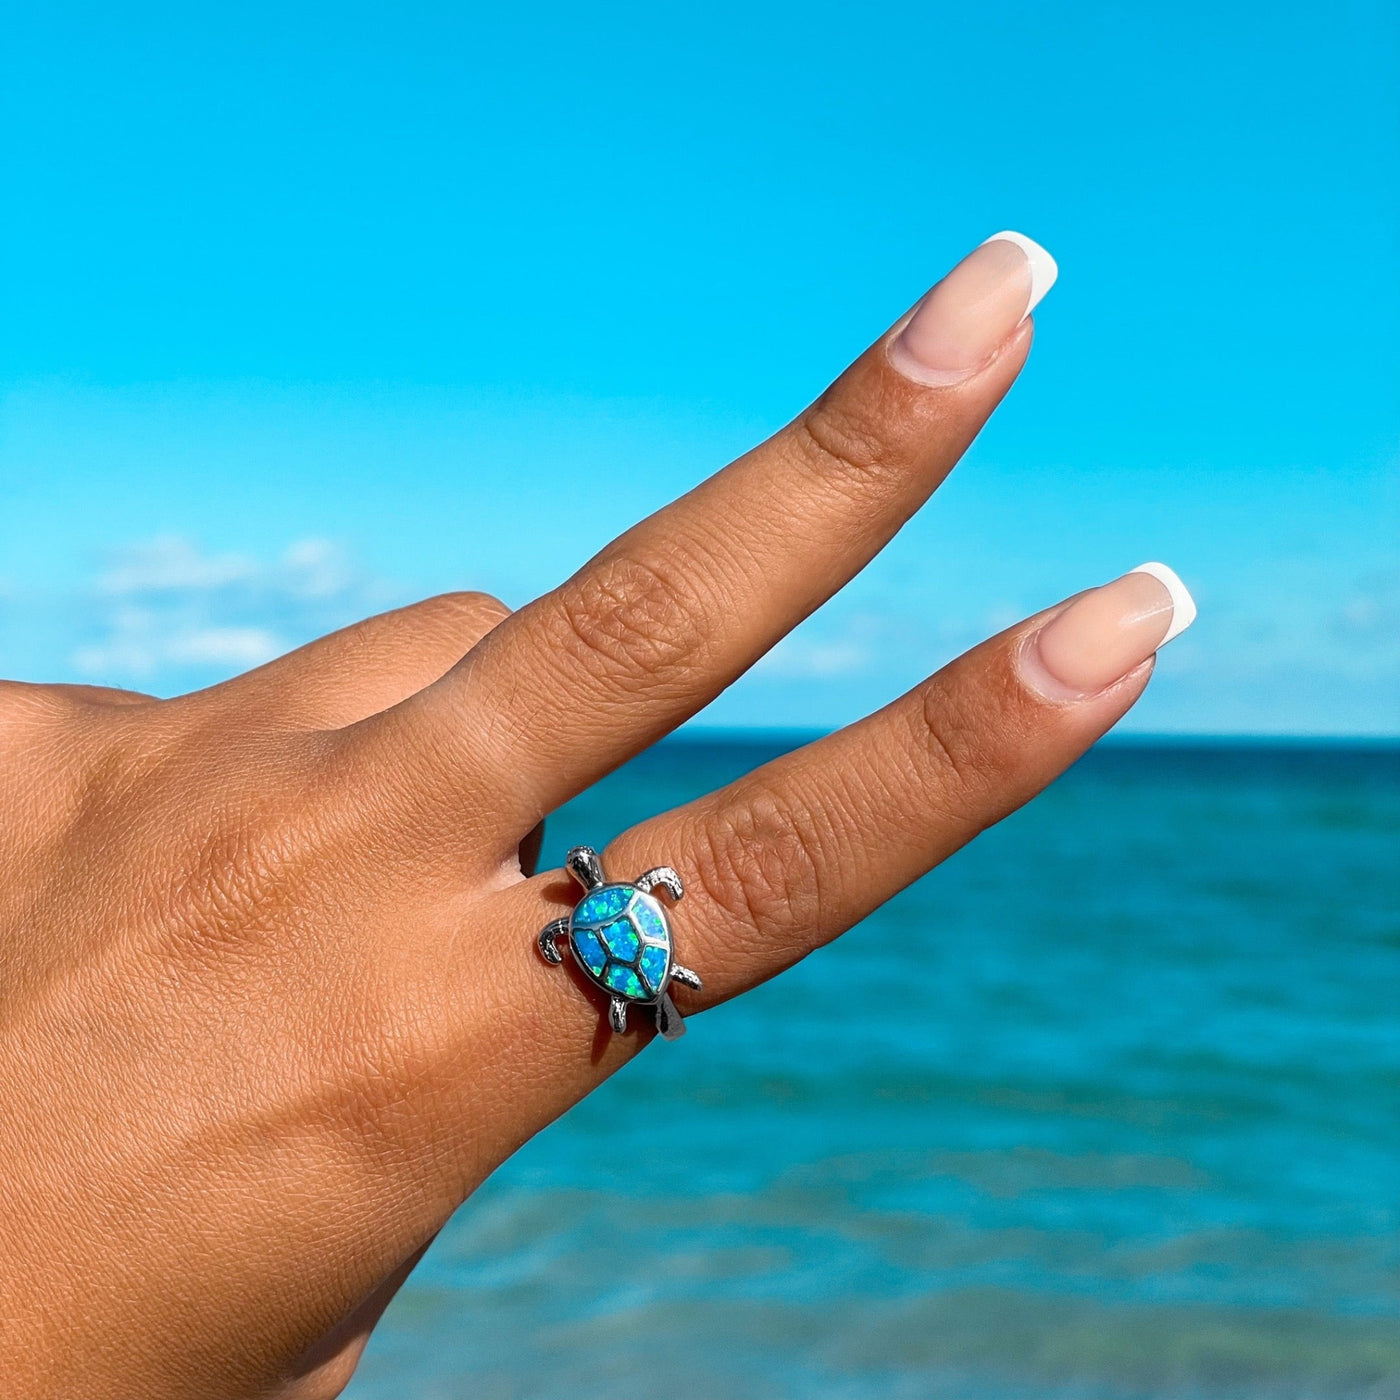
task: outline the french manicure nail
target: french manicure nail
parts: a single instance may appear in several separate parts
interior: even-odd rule
[[[989,238],[965,258],[928,293],[890,343],[888,354],[892,364],[908,377],[924,384],[941,385],[959,382],[985,363],[1050,290],[1059,269],[1047,250],[1020,233],[1004,231]]]
[[[1130,673],[1193,623],[1197,611],[1192,597],[1176,573],[1163,563],[1145,563],[1115,581],[1078,596],[1034,635],[1023,649],[1020,658],[1023,679],[1034,689],[1054,700],[1081,698],[1099,692]]]

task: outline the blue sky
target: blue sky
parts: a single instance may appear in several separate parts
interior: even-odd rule
[[[1393,4],[783,5],[462,7],[458,5],[8,6],[0,58],[0,671],[26,678],[103,679],[167,692],[211,680],[363,612],[450,587],[486,586],[517,605],[567,572],[615,532],[786,420],[973,243],[1009,226],[1045,242],[1061,263],[1026,377],[945,490],[874,567],[706,715],[710,722],[836,724],[880,703],[990,629],[1150,557],[1178,567],[1202,608],[1127,727],[1159,732],[1394,733],[1400,730],[1400,161],[1400,22]]]

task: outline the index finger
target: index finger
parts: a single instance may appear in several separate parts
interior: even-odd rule
[[[372,742],[388,745],[441,789],[444,761],[505,797],[507,828],[521,830],[698,711],[871,560],[946,476],[1014,380],[1030,347],[1029,313],[1054,280],[1056,266],[1044,250],[1019,234],[999,234],[977,248],[806,411],[773,438],[614,541],[574,576],[503,623],[447,676],[374,722]]]

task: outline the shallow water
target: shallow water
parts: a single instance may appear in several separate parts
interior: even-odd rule
[[[1400,749],[1152,746],[1102,745],[1046,794],[833,945],[769,986],[693,1021],[683,1042],[654,1048],[508,1163],[453,1220],[387,1315],[348,1394],[356,1400],[540,1398],[724,1400],[1000,1397],[1387,1397],[1400,1391]],[[760,741],[667,743],[569,806],[550,826],[546,862],[748,768],[784,745]]]

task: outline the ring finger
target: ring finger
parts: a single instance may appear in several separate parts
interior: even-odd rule
[[[724,789],[634,827],[609,846],[604,863],[622,878],[664,861],[676,867],[686,884],[685,900],[675,918],[676,956],[704,975],[704,992],[674,994],[682,1012],[724,999],[764,980],[842,932],[1047,785],[1129,709],[1147,684],[1155,651],[1191,622],[1195,608],[1178,578],[1163,566],[1151,565],[1082,595],[978,647],[869,719],[769,763]],[[556,976],[559,1035],[572,1037],[580,1092],[600,1073],[587,1051],[598,1010]],[[521,903],[508,928],[557,915],[558,876],[534,880],[507,895]],[[603,1063],[609,1068],[630,1051],[617,1046]],[[537,984],[551,975],[542,965],[532,970]]]

